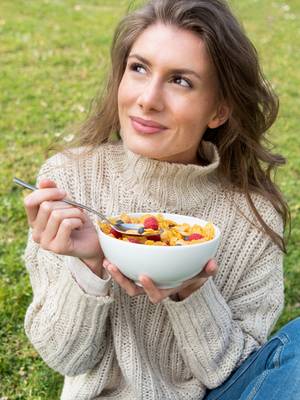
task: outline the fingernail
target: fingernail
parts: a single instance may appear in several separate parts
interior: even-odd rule
[[[105,269],[108,265],[109,264],[107,260],[104,260],[103,262],[103,266]]]
[[[63,196],[65,196],[66,195],[66,191],[62,189],[59,189],[59,194]]]
[[[114,266],[110,264],[111,265],[108,265],[107,269],[111,272],[116,272],[116,267],[114,267]]]
[[[146,280],[144,276],[140,276],[139,278],[139,282],[144,288],[145,283],[147,286],[147,278]]]

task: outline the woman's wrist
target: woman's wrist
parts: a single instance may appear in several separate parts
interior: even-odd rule
[[[174,301],[181,301],[185,299],[191,295],[193,293],[202,287],[207,280],[209,278],[200,278],[199,281],[192,284],[183,289],[176,293],[177,295],[177,299]]]
[[[103,258],[97,257],[99,258],[93,259],[85,259],[81,258],[81,261],[95,274],[102,279],[105,277],[103,276],[105,272],[104,268],[102,266]]]

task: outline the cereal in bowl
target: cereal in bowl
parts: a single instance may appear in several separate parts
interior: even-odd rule
[[[143,224],[142,233],[147,234],[147,236],[138,236],[128,235],[115,231],[111,226],[104,222],[99,223],[101,230],[106,234],[117,239],[138,244],[161,246],[178,246],[195,244],[205,242],[213,239],[215,235],[215,230],[213,224],[209,222],[202,226],[196,224],[192,225],[185,223],[181,224],[166,218],[161,214],[151,215],[153,214],[145,214],[141,216],[130,216],[125,213],[123,213],[117,217],[112,217],[108,219],[114,224],[118,221],[121,221],[125,223]]]

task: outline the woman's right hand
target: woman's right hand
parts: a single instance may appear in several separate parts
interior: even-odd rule
[[[73,256],[82,259],[92,271],[101,277],[102,275],[102,268],[103,254],[99,242],[96,230],[92,223],[83,210],[60,201],[66,197],[66,192],[57,188],[55,182],[49,179],[45,179],[40,182],[39,189],[33,192],[24,199],[25,208],[29,224],[32,229],[32,237],[35,242],[39,244],[41,248],[53,252],[57,254]]]

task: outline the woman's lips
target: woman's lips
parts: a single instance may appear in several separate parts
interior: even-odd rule
[[[136,131],[143,133],[157,133],[162,131],[163,130],[167,129],[166,127],[154,121],[149,120],[145,120],[141,118],[137,117],[130,117],[133,126]]]

